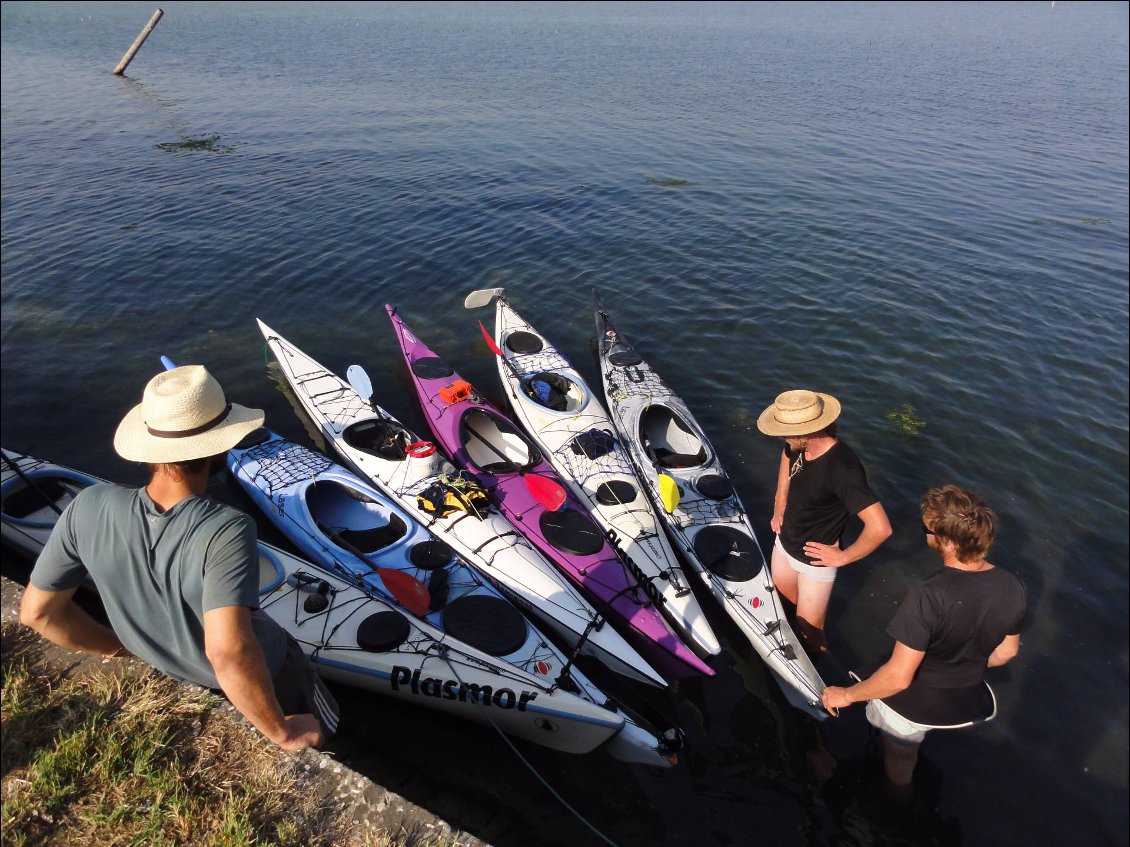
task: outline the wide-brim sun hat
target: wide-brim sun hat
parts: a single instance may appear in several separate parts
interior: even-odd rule
[[[131,410],[120,423],[115,434],[114,448],[126,460],[154,464],[182,462],[223,454],[264,423],[264,412],[228,402],[221,386],[202,365],[186,365],[155,375],[146,386],[142,402]]]
[[[758,429],[764,434],[772,436],[800,436],[812,434],[820,431],[836,420],[842,410],[839,401],[831,395],[805,390],[791,390],[779,394],[774,403],[762,412],[757,422]]]

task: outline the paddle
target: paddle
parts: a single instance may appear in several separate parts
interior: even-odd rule
[[[352,364],[347,369],[346,376],[349,384],[358,395],[377,412],[377,408],[372,401],[373,389],[371,381],[367,373],[363,367],[357,364]]]
[[[478,308],[489,304],[496,297],[505,297],[505,288],[492,288],[473,291],[466,296],[464,303],[466,309]]]
[[[429,591],[423,583],[408,573],[380,566],[374,562],[364,553],[345,539],[336,531],[319,523],[318,527],[337,544],[366,563],[376,572],[391,595],[402,605],[416,616],[423,617],[429,612],[431,600]]]
[[[674,479],[669,475],[662,473],[657,473],[659,493],[665,510],[668,514],[672,514],[677,506],[680,498],[680,494],[678,486]]]
[[[490,333],[486,329],[481,320],[479,323],[481,331],[489,347],[503,362],[517,381],[520,389],[523,385],[523,380],[521,375],[511,361],[506,357],[504,353],[494,340]]]
[[[58,505],[56,501],[40,488],[31,478],[27,476],[19,466],[18,461],[14,462],[10,460],[6,454],[0,453],[5,465],[14,470],[23,482],[31,489],[41,496],[44,500],[57,514],[62,515],[62,510]]]
[[[504,462],[511,466],[523,481],[530,493],[541,506],[550,511],[557,511],[563,507],[567,498],[564,488],[554,481],[537,474],[529,474],[507,456],[496,446],[473,428],[468,426],[467,431],[490,450]]]
[[[391,595],[406,608],[419,617],[427,613],[430,600],[427,588],[410,574],[376,565],[363,553],[331,530],[321,527],[338,544],[367,563],[380,577]],[[167,371],[178,367],[169,357],[163,355],[160,361]]]

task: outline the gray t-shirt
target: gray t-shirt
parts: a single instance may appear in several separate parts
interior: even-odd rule
[[[220,687],[204,649],[203,613],[214,609],[242,605],[252,609],[252,624],[272,678],[282,666],[286,649],[286,633],[258,607],[259,568],[254,521],[244,513],[205,497],[189,496],[162,514],[145,490],[101,483],[81,491],[59,519],[29,578],[33,585],[45,591],[60,591],[78,586],[88,571],[96,584],[111,625],[124,647],[170,676],[215,689]]]

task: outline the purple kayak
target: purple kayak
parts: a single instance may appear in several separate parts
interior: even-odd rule
[[[686,667],[710,677],[716,673],[687,646],[672,629],[624,561],[618,557],[605,536],[536,447],[509,418],[483,398],[449,365],[414,335],[391,306],[386,306],[426,418],[437,440],[457,465],[474,474],[491,493],[493,502],[510,522],[574,583],[641,638],[678,660],[678,667]]]

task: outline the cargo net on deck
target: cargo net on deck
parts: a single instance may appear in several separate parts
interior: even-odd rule
[[[673,394],[657,373],[645,364],[643,366],[633,365],[615,368],[608,377],[606,393],[611,403],[618,404],[629,397],[666,398]]]
[[[698,525],[732,524],[736,526],[745,527],[746,517],[744,511],[734,507],[734,499],[714,500],[698,497],[688,497],[680,500],[671,516],[678,527],[683,530]]]
[[[257,464],[254,476],[255,481],[262,480],[266,482],[266,493],[273,495],[299,483],[313,478],[334,466],[333,462],[327,457],[294,443],[285,441],[269,441],[246,450],[240,462],[245,465],[253,463]]]

